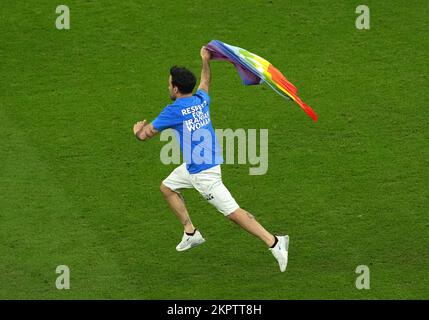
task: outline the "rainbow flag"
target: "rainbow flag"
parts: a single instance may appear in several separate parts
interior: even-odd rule
[[[229,45],[217,40],[212,40],[206,47],[212,54],[212,59],[217,60],[225,60],[231,62],[236,68],[242,80],[245,85],[253,85],[260,84],[264,82],[268,84],[272,89],[285,98],[291,99],[297,103],[314,121],[317,121],[318,115],[297,96],[297,88],[285,78],[283,74],[269,62],[261,57],[242,48]]]

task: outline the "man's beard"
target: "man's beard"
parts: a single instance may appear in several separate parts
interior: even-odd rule
[[[171,94],[170,93],[170,98],[173,102],[174,101],[176,100],[176,96],[174,96]]]

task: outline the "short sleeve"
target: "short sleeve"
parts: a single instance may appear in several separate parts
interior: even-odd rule
[[[176,114],[171,106],[166,106],[162,111],[152,122],[153,127],[158,131],[161,131],[175,126],[180,123],[181,123],[181,121],[180,117]]]
[[[202,100],[208,101],[206,102],[210,103],[210,97],[207,92],[201,89],[197,90],[197,91],[195,95],[198,96],[199,96],[203,99]]]

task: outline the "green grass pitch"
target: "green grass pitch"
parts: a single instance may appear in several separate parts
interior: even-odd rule
[[[238,1],[234,0],[198,1],[63,1],[70,9],[71,30],[55,29],[57,0],[25,1],[2,0],[0,6],[0,299],[429,299],[428,137],[428,4],[422,1]],[[225,62],[212,62],[211,114],[215,128],[265,128],[269,130],[269,169],[265,176],[249,176],[249,165],[223,165],[224,182],[241,205],[255,215],[262,224],[275,233],[288,233],[291,238],[288,270],[283,275],[266,247],[223,217],[194,191],[184,192],[191,217],[208,241],[203,245],[182,254],[174,251],[183,231],[159,193],[159,184],[176,165],[162,165],[158,156],[164,143],[157,138],[145,144],[133,138],[132,125],[143,118],[152,120],[169,101],[167,88],[168,68],[174,64],[185,65],[200,74],[199,48],[214,38],[244,48],[269,60],[298,87],[301,98],[318,112],[319,122],[313,123],[297,105],[282,98],[265,86],[243,87],[233,66]],[[71,268],[71,290],[56,290],[56,267],[64,264]],[[362,3],[370,7],[371,30],[357,30],[355,8]],[[371,278],[371,290],[356,290],[357,265],[368,265]]]

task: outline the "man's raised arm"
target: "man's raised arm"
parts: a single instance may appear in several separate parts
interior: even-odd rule
[[[202,67],[200,83],[198,89],[201,89],[208,93],[211,79],[210,61],[211,55],[210,51],[209,51],[203,46],[201,49],[200,53],[202,60]]]

